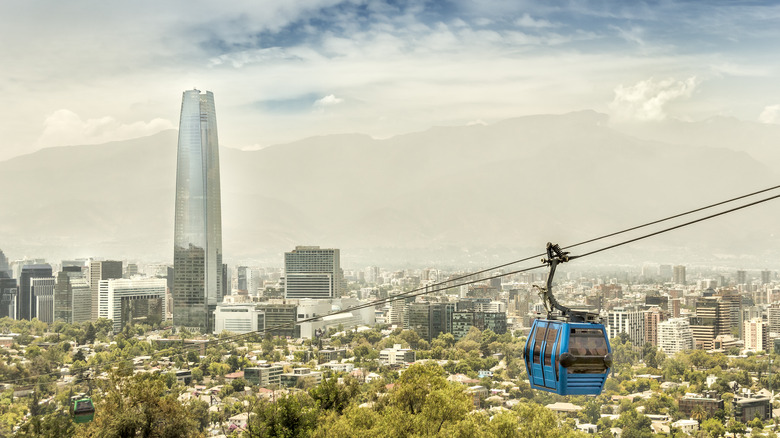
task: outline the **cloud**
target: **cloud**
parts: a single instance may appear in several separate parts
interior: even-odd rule
[[[780,123],[780,104],[766,106],[762,112],[759,117],[759,121],[762,123],[772,124],[776,124]]]
[[[38,147],[47,147],[65,145],[96,144],[112,141],[123,140],[151,135],[160,131],[177,127],[171,121],[161,118],[157,118],[147,122],[140,121],[124,124],[109,116],[84,120],[76,113],[67,109],[60,109],[48,116],[44,123],[44,130],[36,143]]]
[[[522,27],[533,28],[548,28],[554,26],[550,21],[543,19],[535,19],[528,14],[529,13],[524,13],[521,17],[515,20],[515,24]]]
[[[318,111],[324,112],[325,108],[334,106],[343,103],[344,99],[336,97],[333,93],[315,101],[313,107]]]
[[[699,82],[696,77],[691,77],[682,82],[672,79],[668,79],[657,81],[652,78],[627,87],[620,85],[614,89],[615,97],[610,106],[613,118],[620,120],[654,121],[663,120],[667,115],[664,108],[672,101],[690,97],[697,86]]]

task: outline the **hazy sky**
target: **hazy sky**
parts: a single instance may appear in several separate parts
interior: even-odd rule
[[[0,3],[0,90],[3,94],[0,160],[48,146],[105,142],[135,137],[177,127],[182,91],[194,87],[215,92],[221,145],[238,148],[255,148],[333,132],[360,132],[382,137],[443,125],[489,122],[521,115],[591,109],[611,114],[617,120],[657,120],[667,117],[697,120],[719,114],[768,123],[780,123],[780,5],[756,1],[557,1],[531,2],[518,0],[404,1],[155,1],[116,2],[76,1],[8,1]]]

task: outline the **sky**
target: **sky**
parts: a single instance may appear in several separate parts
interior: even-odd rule
[[[649,122],[673,118],[699,121],[716,115],[763,123],[780,123],[780,4],[755,1],[675,1],[625,2],[621,0],[535,2],[519,0],[391,1],[283,0],[253,1],[153,1],[115,2],[76,0],[0,2],[0,89],[5,101],[0,107],[0,161],[51,146],[103,143],[148,135],[178,126],[182,90],[195,88],[214,92],[221,146],[252,150],[316,135],[359,132],[380,138],[441,126],[489,123],[518,116],[590,109],[609,114],[613,121]]]

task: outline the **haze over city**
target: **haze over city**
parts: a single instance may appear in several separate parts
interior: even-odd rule
[[[491,248],[479,264],[517,249],[536,249],[548,240],[574,240],[698,206],[694,200],[713,202],[771,185],[780,164],[775,142],[780,136],[776,46],[778,6],[770,3],[703,5],[685,1],[658,4],[479,2],[324,2],[282,2],[209,4],[90,5],[84,9],[58,3],[0,5],[0,32],[8,42],[0,52],[9,61],[0,76],[4,96],[0,176],[5,184],[23,184],[28,191],[12,190],[2,200],[19,209],[5,209],[1,231],[6,251],[62,257],[100,253],[165,261],[171,248],[173,142],[156,137],[132,143],[147,146],[139,160],[127,159],[138,146],[106,145],[92,179],[129,172],[148,181],[117,177],[115,190],[132,194],[121,203],[78,183],[83,151],[39,156],[37,166],[8,159],[53,146],[95,144],[139,138],[177,128],[179,91],[196,87],[216,92],[221,147],[251,151],[279,145],[273,155],[226,155],[223,161],[226,260],[272,261],[295,244],[307,242],[347,248],[344,259],[368,257],[388,264],[400,259],[431,263],[445,253]],[[766,206],[748,217],[757,221],[744,228],[744,215],[723,226],[750,230],[714,247],[705,245],[673,262],[701,252],[741,256],[773,250],[753,243],[775,239],[772,218],[779,209]],[[555,160],[556,172],[577,184],[547,197],[531,193],[544,187],[545,170],[536,164],[571,155],[574,149],[583,153],[582,161]],[[584,111],[544,125],[529,118],[497,134],[495,124],[516,117]],[[669,239],[671,254],[706,241],[724,228]],[[313,149],[325,149],[322,177],[332,180],[334,191],[313,182],[317,164],[305,162]],[[281,183],[284,174],[240,164],[284,166],[300,180],[300,190]],[[25,208],[57,209],[60,217],[31,221],[18,213]],[[447,148],[459,139],[478,161],[447,157]],[[514,161],[495,181],[465,175],[485,175],[486,166]],[[470,129],[468,140],[456,130],[429,130],[435,126]],[[638,148],[627,148],[623,133],[641,140]],[[552,207],[559,212],[555,223],[540,218]],[[365,135],[304,140],[308,137],[344,133]],[[50,159],[63,167],[55,185]],[[679,166],[663,170],[647,165],[646,155],[655,156],[654,166]],[[594,174],[613,174],[611,181],[599,181]],[[468,262],[470,256],[450,258],[453,263]],[[430,248],[431,255],[409,251]]]

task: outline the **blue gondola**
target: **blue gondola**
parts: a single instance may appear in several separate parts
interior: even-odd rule
[[[551,265],[546,288],[540,288],[547,312],[547,319],[535,319],[524,348],[524,357],[530,384],[532,388],[564,395],[596,395],[601,394],[612,364],[611,348],[604,325],[597,321],[599,315],[570,309],[559,304],[552,294],[552,281],[557,264],[572,259],[557,246],[548,242],[547,249],[548,258],[543,261]]]

